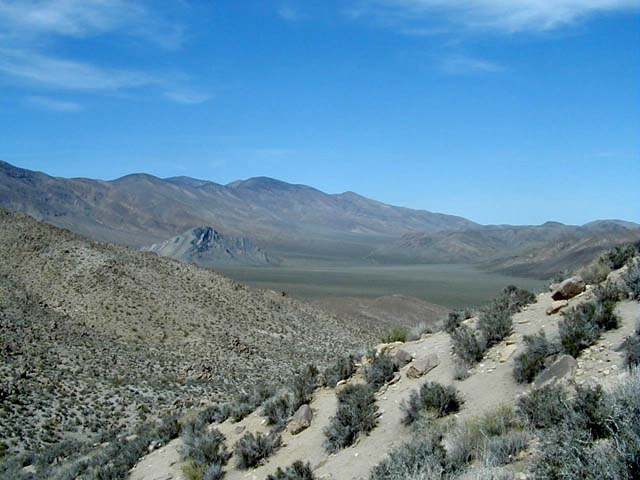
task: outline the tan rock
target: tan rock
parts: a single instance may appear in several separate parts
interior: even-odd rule
[[[566,300],[559,300],[552,302],[552,303],[546,310],[546,314],[548,315],[552,315],[560,311],[560,310],[568,305],[568,301]]]
[[[513,354],[517,349],[518,348],[516,344],[510,344],[505,346],[505,347],[500,353],[499,359],[500,363],[505,363]]]
[[[416,359],[411,362],[407,371],[406,376],[409,378],[419,378],[421,377],[439,365],[439,360],[437,354],[430,354],[425,357]]]
[[[313,418],[313,412],[309,405],[305,404],[298,409],[292,418],[287,427],[288,431],[293,435],[295,435],[301,432],[310,426]]]

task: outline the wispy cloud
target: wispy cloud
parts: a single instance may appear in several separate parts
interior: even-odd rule
[[[82,110],[82,106],[76,102],[64,101],[46,97],[38,96],[31,96],[26,99],[26,102],[30,105],[42,109],[58,112],[77,112]]]
[[[640,9],[640,0],[369,0],[358,3],[357,8],[350,10],[350,15],[360,17],[372,15],[384,18],[388,21],[403,25],[407,22],[427,22],[430,26],[436,22],[443,22],[471,29],[488,29],[511,33],[527,31],[542,31],[555,29],[559,27],[574,23],[594,14],[618,11]]]
[[[296,9],[290,6],[285,5],[278,8],[277,13],[279,17],[287,21],[291,22],[295,22],[299,21],[303,19],[303,15]]]
[[[166,91],[165,96],[171,100],[180,103],[188,105],[198,104],[206,102],[211,99],[211,95],[193,91],[183,91],[176,90],[172,91]]]
[[[85,91],[114,90],[159,84],[159,80],[148,74],[134,71],[101,68],[88,63],[56,58],[28,51],[18,50],[0,49],[0,71],[6,75],[40,86],[64,90],[78,90]]]
[[[448,74],[455,75],[460,75],[486,73],[497,73],[505,70],[505,68],[498,64],[484,59],[476,58],[460,55],[454,55],[446,58],[441,62],[440,66],[442,71]]]
[[[189,80],[178,72],[173,74],[151,72],[127,66],[107,65],[93,57],[89,59],[73,58],[50,53],[52,45],[57,45],[59,41],[84,42],[91,37],[110,35],[109,41],[114,44],[118,42],[127,44],[133,38],[159,50],[178,48],[184,39],[184,29],[177,22],[164,19],[155,3],[147,4],[143,1],[117,0],[0,0],[0,36],[2,43],[0,50],[0,75],[14,84],[31,90],[42,89],[87,92],[106,92],[153,87],[171,101],[186,104],[202,103],[210,98],[203,93],[197,93],[188,88]],[[39,92],[34,91],[34,98],[40,98]]]

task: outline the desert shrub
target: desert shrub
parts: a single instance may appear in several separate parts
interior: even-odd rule
[[[576,419],[572,421],[573,425],[589,432],[592,439],[599,439],[607,437],[611,432],[608,420],[611,416],[612,412],[611,406],[607,402],[606,397],[601,385],[593,386],[578,386],[576,390],[576,396],[572,403],[573,415]]]
[[[292,411],[294,412],[302,405],[307,403],[311,400],[313,392],[317,388],[319,379],[319,370],[313,365],[308,365],[302,369],[299,373],[294,376],[291,386],[292,396],[291,398],[292,402]]]
[[[271,455],[275,449],[279,447],[281,443],[281,439],[280,435],[266,435],[259,432],[255,435],[248,431],[237,443],[234,450],[234,454],[236,459],[236,466],[240,469],[248,469],[256,466],[264,459]]]
[[[622,268],[626,264],[635,256],[638,254],[638,244],[629,244],[625,245],[617,246],[603,255],[603,257],[606,263],[611,269],[616,270]]]
[[[483,338],[478,336],[471,328],[465,325],[461,325],[450,334],[451,338],[453,351],[462,362],[467,365],[472,365],[482,360],[484,352],[486,348],[486,344]]]
[[[309,463],[304,464],[302,461],[297,461],[283,471],[280,467],[274,474],[269,475],[266,480],[315,480],[316,477],[314,476]]]
[[[285,392],[271,398],[265,402],[262,407],[262,412],[269,425],[284,425],[292,414],[293,412],[291,395]]]
[[[611,268],[604,259],[601,257],[582,268],[576,273],[588,284],[594,285],[603,282],[611,272]]]
[[[567,312],[564,319],[560,322],[559,327],[560,338],[563,351],[575,357],[584,349],[595,343],[602,331],[618,328],[620,321],[619,317],[614,313],[615,303],[611,301],[592,301],[580,304]]]
[[[565,418],[569,411],[567,392],[562,387],[555,385],[548,385],[532,391],[528,394],[519,398],[516,403],[516,408],[517,412],[531,427],[539,429],[549,428],[560,422]]]
[[[498,343],[512,332],[513,326],[512,314],[509,308],[503,308],[501,304],[493,302],[490,306],[485,308],[480,314],[478,321],[478,328],[482,333],[488,347]]]
[[[372,360],[370,365],[367,365],[364,370],[364,375],[367,382],[373,389],[378,390],[380,387],[393,378],[396,368],[393,363],[391,357],[385,353],[386,354],[375,355]]]
[[[600,285],[596,285],[593,290],[594,295],[597,300],[602,302],[607,301],[616,302],[624,298],[626,294],[623,289],[614,282],[609,281]]]
[[[471,373],[469,369],[469,365],[468,365],[463,362],[459,361],[454,361],[454,372],[453,376],[454,380],[462,381],[470,377]]]
[[[353,355],[340,357],[340,358],[323,372],[324,380],[324,384],[331,387],[335,387],[338,382],[349,378],[356,372],[355,359]]]
[[[523,339],[526,346],[526,350],[515,358],[514,371],[514,376],[517,382],[522,383],[528,383],[532,382],[536,375],[545,368],[545,358],[557,352],[559,348],[547,340],[545,333],[541,330],[537,335],[525,335]]]
[[[631,376],[623,381],[613,392],[607,393],[596,388],[579,392],[573,405],[573,412],[551,428],[542,433],[539,458],[534,467],[534,479],[567,479],[578,478],[590,480],[607,479],[638,478],[640,474],[638,460],[640,452],[640,432],[637,427],[637,419],[640,415],[640,398],[637,393],[640,386],[636,372],[632,372]]]
[[[625,358],[625,365],[630,369],[640,366],[640,324],[636,326],[634,334],[626,338],[622,346]]]
[[[230,456],[225,443],[225,437],[218,429],[206,430],[206,429],[200,432],[189,433],[183,436],[183,444],[181,454],[186,458],[197,468],[202,467],[202,472],[214,463],[221,466],[226,464]]]
[[[625,287],[628,293],[633,299],[640,300],[640,260],[636,259],[636,260],[632,262],[626,272],[622,273],[622,279]]]
[[[449,455],[451,462],[457,465],[464,465],[476,460],[483,460],[484,464],[491,465],[500,464],[496,458],[490,458],[492,454],[497,457],[500,452],[513,452],[518,445],[522,446],[523,442],[515,438],[508,438],[513,432],[522,432],[522,426],[512,407],[508,406],[501,406],[483,415],[469,420],[455,426],[449,437]],[[504,460],[504,454],[499,458]],[[489,445],[493,440],[493,445]]]
[[[221,464],[212,464],[205,469],[202,475],[202,480],[220,480],[224,477],[225,473]]]
[[[490,438],[486,441],[484,453],[484,464],[492,466],[497,466],[509,464],[515,460],[515,456],[522,451],[526,450],[530,441],[530,435],[522,431],[512,431],[499,436]]]
[[[559,332],[560,340],[563,352],[575,357],[583,350],[596,342],[600,334],[600,330],[595,321],[594,314],[593,304],[590,302],[581,304],[565,313],[564,319],[559,322]]]
[[[348,385],[338,393],[338,404],[336,415],[330,419],[330,424],[323,430],[326,437],[324,445],[328,452],[334,452],[353,444],[359,435],[369,433],[377,424],[377,416],[378,408],[375,402],[374,391],[369,385]]]
[[[373,470],[368,480],[417,480],[421,479],[438,480],[453,479],[458,470],[449,460],[445,449],[442,444],[442,435],[438,433],[427,433],[423,436],[419,436],[412,441],[394,450],[379,464]]]
[[[536,296],[531,292],[525,289],[522,289],[513,285],[506,286],[499,296],[493,302],[500,305],[511,313],[517,313],[525,306],[536,302]]]
[[[384,335],[380,337],[380,343],[406,342],[409,333],[407,328],[402,326],[396,326],[388,330]]]
[[[443,325],[445,332],[450,334],[458,328],[462,323],[467,318],[464,310],[455,310],[450,312],[446,318]]]
[[[438,417],[442,417],[459,410],[463,402],[455,387],[451,386],[444,386],[435,382],[427,382],[421,386],[419,390],[412,392],[407,402],[403,403],[402,408],[404,412],[404,416],[402,422],[406,425],[412,424],[422,413],[429,412]]]

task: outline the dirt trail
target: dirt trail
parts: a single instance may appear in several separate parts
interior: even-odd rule
[[[311,405],[315,415],[311,427],[294,437],[287,432],[283,432],[283,446],[260,467],[249,471],[239,471],[234,468],[232,457],[225,478],[229,480],[248,479],[262,480],[279,467],[285,467],[297,460],[309,461],[318,479],[353,480],[366,479],[372,467],[378,464],[390,450],[406,441],[410,435],[409,429],[401,424],[402,413],[401,405],[411,392],[425,382],[432,381],[456,385],[466,403],[456,417],[465,418],[475,416],[504,403],[511,403],[520,394],[527,390],[527,386],[518,384],[513,379],[513,365],[515,357],[523,350],[522,335],[533,334],[543,329],[551,339],[557,338],[557,326],[560,315],[547,316],[545,312],[552,301],[549,293],[538,295],[538,301],[514,316],[514,331],[511,336],[488,351],[484,360],[472,370],[470,377],[463,381],[453,381],[454,367],[448,334],[442,332],[430,335],[418,341],[405,343],[400,347],[419,358],[434,352],[440,359],[439,365],[420,379],[406,378],[407,366],[401,370],[401,380],[397,383],[383,388],[376,399],[381,413],[378,426],[367,436],[359,439],[356,444],[333,455],[327,455],[322,447],[324,439],[323,430],[336,408],[336,398],[332,389],[317,390]],[[578,360],[577,381],[582,382],[596,376],[604,379],[617,377],[616,372],[622,369],[622,355],[615,351],[625,337],[631,334],[640,315],[640,306],[634,302],[621,302],[617,310],[623,319],[623,325],[618,329],[605,333],[597,344],[583,353]],[[170,462],[176,460],[177,440],[146,457],[134,469],[130,479],[135,480],[183,480],[176,463],[166,468]],[[218,427],[226,435],[230,448],[245,431],[267,431],[260,417],[255,413],[235,425],[227,421]],[[589,299],[592,295],[588,292],[570,301],[570,306]]]

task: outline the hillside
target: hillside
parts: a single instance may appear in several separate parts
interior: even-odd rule
[[[356,349],[374,340],[379,332],[343,321],[275,292],[249,289],[210,270],[118,246],[89,241],[73,233],[0,209],[0,404],[0,437],[11,449],[35,448],[70,435],[83,438],[112,430],[126,432],[146,417],[160,415],[211,399],[223,399],[259,383],[277,381],[307,362],[322,364],[342,353]]]
[[[265,252],[258,247],[250,240],[244,237],[225,236],[207,225],[189,230],[164,242],[145,247],[141,250],[156,253],[161,256],[170,257],[180,261],[197,263],[202,266],[229,265],[265,265],[278,263],[277,259],[272,258]]]
[[[640,226],[631,222],[609,221],[600,221],[580,226],[565,225],[557,222],[548,222],[539,226],[488,226],[475,229],[451,232],[419,233],[404,234],[401,239],[378,248],[370,254],[369,258],[384,263],[472,263],[494,271],[524,276],[547,278],[560,271],[573,270],[588,263],[604,252],[617,245],[637,241],[640,236]]]
[[[0,162],[0,206],[29,214],[54,225],[69,229],[93,239],[120,243],[138,248],[161,242],[201,225],[215,225],[224,235],[246,237],[275,254],[361,258],[380,240],[399,236],[409,231],[435,231],[474,227],[475,223],[459,217],[391,206],[349,192],[331,195],[305,185],[295,185],[264,177],[234,182],[225,186],[213,182],[185,177],[162,179],[144,174],[129,175],[113,181],[56,178]]]

